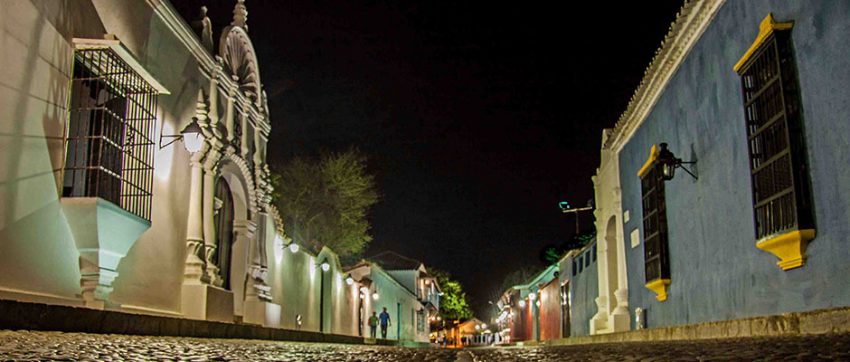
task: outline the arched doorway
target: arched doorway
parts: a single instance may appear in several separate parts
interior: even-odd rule
[[[233,233],[234,217],[234,206],[233,197],[229,186],[227,182],[224,178],[219,177],[216,182],[215,191],[215,200],[216,200],[214,221],[216,230],[216,242],[217,246],[216,253],[213,260],[219,269],[219,274],[222,281],[221,287],[230,290],[231,274],[230,276],[232,253],[232,249],[234,237]]]

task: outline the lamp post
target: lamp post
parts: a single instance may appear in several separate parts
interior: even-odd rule
[[[579,226],[579,212],[586,211],[590,211],[594,209],[592,205],[592,201],[588,203],[588,206],[580,208],[571,208],[568,202],[564,201],[559,202],[559,206],[564,214],[573,213],[575,214],[575,234],[578,235],[580,231]]]
[[[330,269],[330,265],[325,261],[316,266],[321,268],[322,272],[320,275],[320,332],[323,333],[325,332],[324,321],[324,278],[325,280],[324,274]]]

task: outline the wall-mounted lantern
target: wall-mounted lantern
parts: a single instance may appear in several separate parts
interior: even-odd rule
[[[696,164],[695,160],[686,162],[681,160],[680,158],[676,158],[672,152],[668,150],[668,146],[667,143],[660,143],[659,145],[660,149],[658,155],[657,161],[662,165],[662,179],[669,182],[675,175],[675,168],[681,168],[696,180],[697,176],[689,169],[683,166],[685,164]]]
[[[354,281],[353,277],[349,274],[345,279],[346,284],[349,285],[353,285]]]
[[[202,147],[205,139],[201,129],[196,120],[194,120],[188,124],[179,135],[160,135],[159,148],[162,149],[172,144],[177,141],[182,140],[185,148],[188,152],[193,153],[198,152]],[[166,144],[162,143],[164,138],[171,139]]]
[[[330,270],[330,264],[328,262],[324,262],[320,264],[322,271],[326,272]]]
[[[291,253],[296,253],[298,252],[300,248],[298,244],[294,242],[291,242],[289,245],[289,249]]]

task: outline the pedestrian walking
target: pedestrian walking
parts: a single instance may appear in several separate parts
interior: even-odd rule
[[[370,333],[372,339],[376,338],[376,332],[378,324],[378,318],[375,311],[374,310],[371,316],[368,320],[368,322],[370,329]]]
[[[382,312],[379,317],[381,329],[382,339],[386,339],[387,331],[388,326],[391,326],[391,322],[389,312],[388,314],[387,309],[388,308],[384,307]]]

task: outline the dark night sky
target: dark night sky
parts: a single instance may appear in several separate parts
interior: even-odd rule
[[[681,5],[681,1],[623,2],[597,1],[589,4],[528,2],[368,1],[248,0],[248,25],[259,59],[261,77],[268,94],[273,128],[268,159],[273,166],[296,155],[311,155],[356,146],[369,156],[371,170],[377,175],[383,199],[372,211],[373,239],[366,256],[388,248],[450,272],[466,286],[478,315],[486,310],[487,302],[498,290],[504,275],[521,266],[542,267],[538,253],[546,244],[560,244],[574,236],[574,218],[560,214],[557,202],[564,199],[579,207],[594,195],[590,178],[598,165],[601,129],[612,126],[622,112]],[[173,0],[175,6],[189,21],[195,20],[199,5],[207,5],[216,35],[231,19],[234,0]],[[590,214],[583,214],[583,224],[591,226]]]

